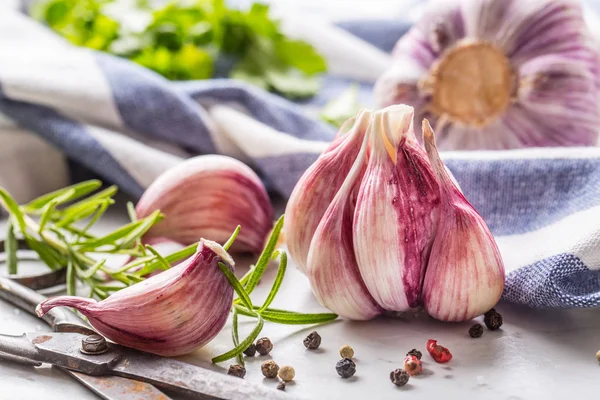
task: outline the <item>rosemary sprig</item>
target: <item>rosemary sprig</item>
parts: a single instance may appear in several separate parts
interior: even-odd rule
[[[277,222],[266,245],[255,266],[250,268],[249,272],[239,281],[224,263],[218,264],[238,296],[233,302],[232,309],[233,314],[232,333],[234,348],[227,352],[213,358],[212,363],[218,363],[236,357],[239,363],[243,365],[243,359],[242,354],[258,336],[262,330],[265,321],[294,325],[299,324],[314,324],[328,322],[337,318],[337,314],[327,313],[308,314],[269,308],[276,296],[282,284],[287,265],[287,254],[282,250],[275,250],[284,221],[284,215]],[[279,267],[270,291],[262,306],[253,305],[250,296],[266,270],[269,261],[279,257]],[[239,342],[238,314],[250,317],[257,318],[257,325],[243,341]],[[236,231],[232,237],[237,235]],[[233,242],[231,238],[228,243]]]
[[[67,294],[75,294],[77,279],[90,287],[90,296],[104,299],[113,292],[143,280],[145,275],[157,269],[168,269],[171,263],[185,257],[188,253],[176,255],[168,261],[151,248],[146,248],[141,245],[141,238],[151,227],[163,218],[158,210],[145,218],[138,219],[132,206],[128,206],[132,222],[101,237],[96,237],[88,232],[114,202],[113,197],[117,191],[116,185],[100,190],[102,183],[96,179],[72,185],[37,198],[24,205],[19,205],[7,191],[0,187],[0,204],[9,214],[6,241],[7,262],[9,274],[18,274],[17,238],[23,238],[30,249],[36,252],[44,263],[52,270],[67,268]],[[111,254],[126,254],[143,258],[141,262],[137,259],[116,270],[106,266],[106,257]]]

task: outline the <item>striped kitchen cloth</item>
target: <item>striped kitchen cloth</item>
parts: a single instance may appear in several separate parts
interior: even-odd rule
[[[290,194],[298,178],[328,144],[336,132],[315,117],[315,111],[329,99],[337,95],[351,82],[359,82],[362,104],[371,105],[371,85],[390,63],[389,50],[408,27],[410,22],[350,22],[333,25],[329,22],[303,18],[286,20],[286,30],[314,43],[328,58],[331,74],[324,78],[324,89],[310,102],[299,105],[243,83],[224,79],[174,83],[127,61],[105,54],[73,47],[21,13],[7,9],[0,11],[0,126],[0,180],[15,183],[11,176],[27,177],[27,168],[43,170],[35,173],[38,184],[28,186],[37,188],[67,171],[62,157],[48,156],[56,149],[40,147],[41,153],[21,152],[17,158],[12,154],[22,141],[31,141],[32,134],[42,138],[69,158],[134,196],[138,196],[159,174],[191,155],[213,153],[227,154],[245,161],[258,172],[271,192],[284,197]],[[600,148],[558,148],[484,152],[448,152],[443,155],[467,197],[483,216],[496,236],[506,264],[507,282],[504,298],[509,301],[534,307],[590,307],[600,305]],[[17,184],[28,185],[25,178]]]

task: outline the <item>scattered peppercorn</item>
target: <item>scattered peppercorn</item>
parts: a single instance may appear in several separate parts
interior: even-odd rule
[[[440,345],[438,345],[436,340],[429,339],[426,346],[428,352],[437,363],[444,363],[449,361],[452,359],[452,355],[448,349]]]
[[[473,338],[478,338],[482,336],[483,332],[483,326],[480,324],[474,324],[469,330],[469,335]]]
[[[420,360],[415,356],[410,355],[412,356],[407,356],[404,360],[404,368],[407,373],[411,376],[419,375],[422,371],[422,364]]]
[[[390,379],[393,384],[397,386],[404,386],[409,380],[409,374],[404,370],[400,368],[395,370],[390,373]]]
[[[354,352],[353,348],[348,345],[345,345],[340,348],[340,356],[343,358],[353,358],[354,354]]]
[[[487,328],[491,330],[495,330],[499,329],[502,325],[503,324],[503,320],[501,314],[492,309],[484,314],[484,322]]]
[[[255,356],[256,352],[256,348],[255,344],[251,344],[247,349],[242,352],[247,356],[251,357]]]
[[[303,342],[305,347],[308,349],[315,350],[313,349],[318,349],[321,343],[321,336],[315,331],[313,331],[305,338]]]
[[[353,376],[355,374],[356,370],[356,365],[353,360],[352,360],[348,358],[344,358],[336,363],[336,370],[339,375],[343,378],[349,378]]]
[[[228,371],[228,375],[232,375],[243,379],[246,373],[246,369],[241,365],[231,365]]]
[[[263,362],[261,366],[261,371],[263,375],[267,378],[276,378],[279,370],[279,366],[272,360],[268,360],[264,362]]]
[[[289,366],[285,366],[281,367],[278,372],[279,377],[285,382],[287,382],[293,380],[295,376],[295,371],[293,367]]]
[[[416,349],[412,349],[405,355],[408,356],[414,356],[419,360],[421,360],[422,356],[422,353]]]
[[[269,338],[265,337],[258,339],[255,346],[256,351],[261,355],[268,355],[273,348],[273,345]]]
[[[278,386],[277,387],[278,390],[280,390],[284,391],[286,387],[286,386],[285,382],[279,382]]]

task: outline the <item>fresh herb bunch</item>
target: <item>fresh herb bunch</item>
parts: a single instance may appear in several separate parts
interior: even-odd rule
[[[141,238],[152,226],[163,218],[159,211],[137,221],[133,205],[129,202],[128,209],[133,221],[101,237],[91,234],[90,230],[114,202],[113,197],[117,191],[117,186],[111,186],[103,190],[98,191],[103,184],[97,180],[90,180],[61,189],[39,197],[24,205],[18,205],[8,192],[0,187],[0,203],[9,214],[6,238],[6,258],[9,274],[16,274],[18,270],[17,239],[23,239],[31,250],[35,251],[43,262],[52,270],[67,268],[67,294],[76,295],[76,280],[86,283],[90,289],[89,296],[103,299],[114,292],[143,280],[146,275],[157,269],[168,269],[172,263],[190,256],[196,251],[196,244],[184,248],[166,257],[162,257],[149,245],[142,245]],[[117,270],[105,266],[107,256],[123,254],[136,258]]]
[[[317,324],[331,321],[336,319],[338,315],[331,313],[312,313],[308,314],[283,310],[270,307],[282,284],[287,265],[287,255],[285,251],[275,249],[284,223],[284,216],[281,216],[275,225],[266,245],[257,262],[239,281],[224,263],[220,263],[219,266],[236,292],[238,296],[233,302],[232,307],[233,318],[232,331],[232,337],[235,348],[212,359],[213,364],[237,357],[239,364],[244,365],[243,353],[256,339],[264,327],[264,321],[269,321],[281,324],[299,325],[306,324]],[[271,289],[265,300],[261,306],[254,305],[250,296],[265,272],[269,261],[279,259],[279,267]],[[241,341],[239,340],[238,315],[257,318],[257,324],[247,337]],[[224,246],[227,251],[239,231],[239,227]]]
[[[288,97],[297,98],[312,96],[318,89],[318,82],[313,75],[326,71],[325,61],[309,43],[286,37],[280,30],[279,23],[269,17],[269,6],[258,3],[253,4],[249,10],[238,10],[227,7],[222,0],[171,1],[154,8],[149,1],[128,2],[129,7],[125,8],[125,2],[114,0],[40,0],[32,10],[32,15],[76,45],[104,51],[129,59],[173,80],[207,79],[213,77],[217,60],[224,64],[232,63],[230,77],[247,81],[262,88],[278,92]]]

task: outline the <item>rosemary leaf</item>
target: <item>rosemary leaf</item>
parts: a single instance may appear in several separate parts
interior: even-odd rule
[[[91,278],[105,263],[107,259],[102,259],[95,264],[91,267],[86,270],[81,272],[80,275],[82,278],[87,279]]]
[[[262,330],[264,325],[264,321],[262,317],[258,316],[257,324],[248,337],[247,337],[233,349],[212,359],[212,363],[217,363],[225,361],[235,357],[240,354],[250,346],[258,336]]]
[[[12,223],[9,218],[7,226],[7,233],[5,242],[6,260],[9,275],[17,274],[17,243]]]
[[[294,313],[282,313],[265,310],[260,314],[265,320],[276,323],[293,325],[314,324],[318,324],[335,320],[338,316],[333,313],[316,313],[312,314]]]
[[[287,263],[287,255],[285,251],[281,251],[280,260],[278,271],[276,276],[272,287],[262,307],[257,311],[260,315],[264,310],[268,308],[274,299],[281,286],[286,271]]]
[[[75,222],[79,220],[84,219],[95,213],[98,209],[98,207],[106,203],[110,203],[107,206],[115,202],[110,199],[99,199],[85,202],[84,202],[79,206],[61,212],[60,218],[55,225],[58,227],[63,227],[68,226]]]
[[[151,246],[149,245],[145,245],[146,249],[152,253],[158,260],[161,266],[160,268],[164,270],[167,270],[171,268],[171,266],[165,259],[162,255],[158,253],[158,251]]]
[[[238,320],[238,313],[236,309],[233,309],[232,335],[232,339],[235,347],[239,346],[239,341]],[[245,366],[245,362],[241,353],[237,355],[238,363],[243,366]]]
[[[48,203],[47,204],[43,209],[40,219],[38,232],[42,232],[50,219],[51,216],[55,209],[59,199],[55,198]]]
[[[253,273],[250,277],[245,287],[248,294],[252,293],[265,271],[268,264],[271,259],[279,238],[281,230],[283,226],[284,216],[282,215],[278,220],[275,225],[267,243],[261,255],[260,256]]]
[[[197,243],[194,243],[169,255],[164,257],[166,261],[170,264],[183,259],[187,258],[191,256],[196,252],[197,248]],[[146,266],[141,269],[136,274],[140,276],[143,276],[159,268],[160,260],[153,260],[155,261],[148,262]]]
[[[224,250],[228,251],[231,246],[234,242],[238,235],[241,229],[241,227],[239,224],[234,231],[231,236],[223,246]]]
[[[67,294],[71,296],[76,296],[76,268],[72,259],[69,259],[67,265],[66,279],[67,287]]]
[[[90,196],[86,198],[74,203],[63,209],[63,213],[68,213],[74,209],[85,205],[86,203],[104,199],[111,199],[118,190],[117,186],[113,185]]]
[[[131,222],[134,222],[138,220],[137,215],[135,208],[135,207],[131,201],[128,201],[126,207],[127,205],[127,210],[129,218],[130,218]]]
[[[221,270],[244,304],[248,309],[248,310],[252,310],[253,308],[251,300],[248,294],[234,274],[225,263],[219,262],[218,265]]]
[[[73,200],[81,197],[101,187],[102,183],[98,180],[90,180],[72,185],[52,192],[39,197],[31,201],[24,206],[24,210],[31,211],[38,210],[44,207],[51,201],[63,195],[67,192],[72,191],[72,193],[66,201]]]
[[[138,223],[139,221],[139,225],[137,226],[122,239],[121,238],[121,243],[117,245],[117,248],[129,248],[141,237],[156,223],[163,219],[165,217],[157,210],[145,218],[135,222]]]
[[[66,259],[56,250],[52,247],[41,241],[29,235],[25,235],[25,239],[29,248],[37,253],[40,258],[44,263],[48,265],[50,269],[55,270],[64,268],[66,263]]]
[[[5,208],[17,222],[20,229],[24,235],[26,228],[25,218],[23,213],[16,202],[10,194],[4,189],[0,186],[0,199]]]

